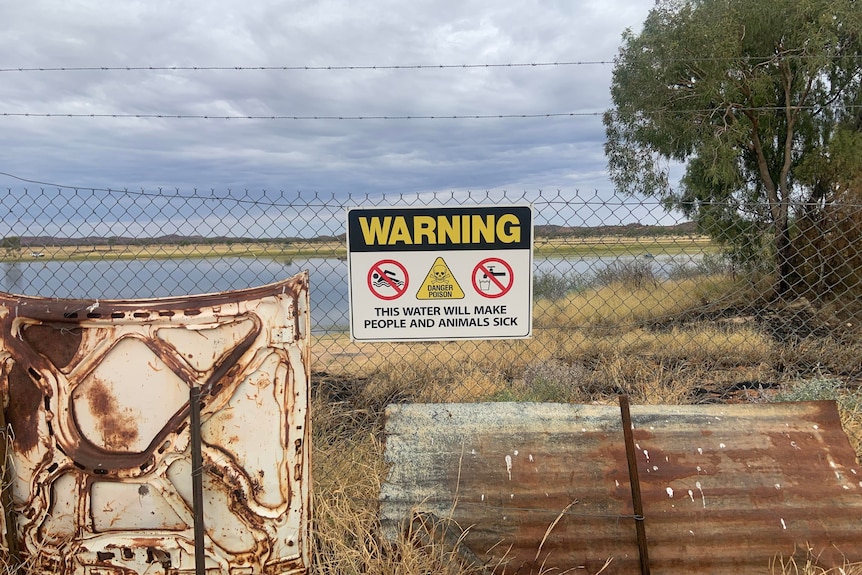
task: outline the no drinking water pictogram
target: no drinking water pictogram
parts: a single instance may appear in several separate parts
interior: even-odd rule
[[[472,279],[473,286],[477,293],[482,296],[488,298],[498,298],[503,296],[510,291],[514,283],[514,274],[512,268],[505,260],[498,258],[486,258],[478,263],[473,270]]]
[[[398,298],[406,292],[409,284],[409,276],[404,265],[397,261],[388,259],[381,260],[372,265],[367,276],[367,284],[372,294],[376,297],[383,300],[393,300]]]

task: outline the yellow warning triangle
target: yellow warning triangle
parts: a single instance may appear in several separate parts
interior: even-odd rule
[[[441,256],[437,258],[426,276],[415,297],[420,300],[439,299],[463,299],[465,295],[462,289],[456,280],[450,269]]]

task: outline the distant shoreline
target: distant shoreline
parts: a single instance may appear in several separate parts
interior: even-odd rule
[[[56,261],[87,261],[157,259],[200,259],[234,257],[295,259],[304,258],[345,259],[347,255],[346,246],[340,242],[313,242],[272,243],[268,242],[241,242],[213,244],[190,243],[141,245],[30,246],[9,250],[0,250],[0,263]],[[574,257],[601,257],[625,255],[674,255],[688,253],[694,254],[716,250],[714,245],[707,236],[657,236],[639,237],[617,236],[593,236],[589,237],[569,237],[537,238],[534,242],[534,254]]]

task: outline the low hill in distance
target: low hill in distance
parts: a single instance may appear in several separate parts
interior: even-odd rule
[[[16,238],[17,247],[26,248],[84,246],[115,246],[194,245],[259,243],[290,244],[295,242],[314,243],[345,242],[345,233],[334,236],[320,236],[313,238],[258,238],[221,236],[217,237],[208,237],[197,235],[188,236],[171,234],[148,238],[137,238],[121,236],[102,237],[94,236],[68,238],[47,236],[23,236]],[[636,223],[612,226],[583,227],[555,225],[538,225],[534,227],[534,238],[623,237],[651,237],[699,235],[696,226],[692,221],[670,226],[655,226]],[[8,244],[12,237],[6,237],[4,244]]]

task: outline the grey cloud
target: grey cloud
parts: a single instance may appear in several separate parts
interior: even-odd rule
[[[228,120],[104,118],[6,118],[0,120],[8,140],[0,151],[0,170],[29,178],[79,186],[241,188],[371,194],[479,189],[594,188],[611,195],[601,151],[604,136],[599,116],[471,120]],[[1,11],[6,27],[0,34],[1,67],[108,66],[379,66],[611,60],[624,27],[637,27],[650,6],[636,0],[610,2],[437,0],[354,2],[339,0],[271,2],[192,1],[177,3],[164,0],[112,3],[84,0],[72,4],[35,0],[7,4]],[[346,70],[264,70],[4,72],[0,77],[0,113],[213,115],[218,116],[440,116],[486,114],[594,113],[608,106],[609,65],[545,67]]]

